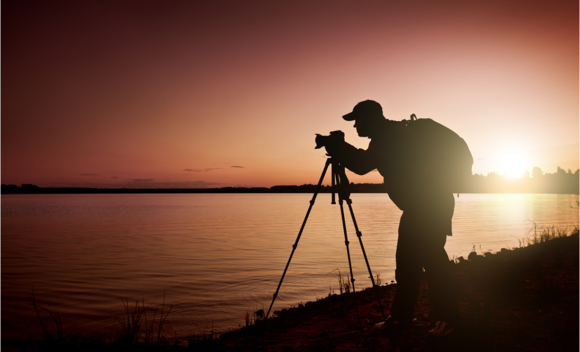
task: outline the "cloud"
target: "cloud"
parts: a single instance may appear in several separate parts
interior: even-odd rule
[[[130,182],[147,183],[152,182],[155,180],[150,178],[148,179],[131,179]]]
[[[221,168],[208,168],[204,169],[183,169],[183,171],[190,172],[209,172],[214,170],[223,169]]]
[[[233,168],[246,168],[243,166],[230,166]]]
[[[79,175],[86,176],[97,176],[100,174],[81,174]]]

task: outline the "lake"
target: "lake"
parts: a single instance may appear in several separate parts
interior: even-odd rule
[[[162,305],[165,296],[165,311],[172,306],[165,328],[165,336],[183,338],[192,334],[221,333],[244,325],[246,312],[268,309],[308,208],[312,194],[76,194],[72,195],[3,195],[1,199],[2,338],[29,338],[40,331],[35,311],[29,303],[33,290],[38,305],[60,314],[64,329],[90,335],[100,332],[111,336],[120,329],[114,318],[125,314],[121,298],[126,298],[132,307],[137,299],[153,308]],[[467,256],[474,246],[479,253],[519,246],[519,241],[528,235],[534,224],[572,229],[579,222],[578,195],[540,194],[461,194],[456,203],[452,237],[448,237],[446,248],[450,257]],[[344,275],[349,272],[339,205],[330,205],[330,194],[320,194],[313,208],[273,308],[277,310],[320,298],[338,290],[338,271]],[[353,208],[371,268],[385,283],[394,280],[395,254],[398,221],[401,214],[385,194],[352,194]],[[372,286],[348,211],[345,207],[352,260],[357,290]]]

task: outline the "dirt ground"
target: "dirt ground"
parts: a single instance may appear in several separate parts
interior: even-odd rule
[[[440,341],[425,339],[434,322],[430,312],[427,281],[423,280],[415,315],[413,328],[389,334],[373,329],[373,325],[383,319],[378,305],[377,294],[387,315],[396,290],[396,284],[380,287],[376,290],[368,289],[361,292],[336,295],[278,312],[274,318],[259,320],[251,326],[221,335],[220,339],[206,339],[191,343],[189,348],[196,350],[260,351],[495,351],[579,351],[579,253],[578,232],[570,237],[558,238],[547,242],[485,256],[472,254],[469,259],[452,265],[460,301],[462,324],[456,328],[452,337]]]

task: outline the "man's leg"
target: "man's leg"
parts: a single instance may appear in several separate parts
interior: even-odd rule
[[[460,315],[456,290],[453,277],[451,271],[451,264],[444,247],[446,236],[439,236],[432,245],[432,249],[426,254],[424,264],[429,286],[430,299],[434,307],[434,311],[436,320],[445,321],[452,324],[458,324],[460,321]]]
[[[423,241],[426,245],[421,249],[422,262],[427,275],[430,296],[434,309],[436,320],[445,321],[449,323],[456,324],[460,323],[460,316],[457,296],[448,255],[444,247],[446,242],[447,236],[451,234],[451,224],[454,210],[455,200],[452,194],[448,194],[429,206],[431,210],[425,213],[426,221],[429,226],[423,230],[424,237]]]
[[[397,244],[396,259],[396,270],[395,274],[397,283],[397,288],[395,297],[392,306],[390,310],[390,314],[402,323],[406,324],[412,322],[417,297],[420,284],[422,269],[422,264],[417,252],[418,246],[417,240],[418,234],[416,230],[417,219],[407,212],[404,212],[401,218],[399,229],[399,235]]]

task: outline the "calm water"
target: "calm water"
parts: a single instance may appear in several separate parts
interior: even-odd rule
[[[245,313],[268,308],[309,205],[312,194],[143,194],[139,195],[4,195],[1,200],[2,230],[2,292],[2,338],[29,337],[39,330],[34,311],[28,303],[34,289],[37,304],[62,315],[63,327],[87,334],[101,333],[112,334],[119,328],[113,318],[125,314],[121,298],[132,300],[144,299],[146,305],[159,306],[165,293],[165,303],[174,306],[166,325],[166,335],[181,337],[213,331],[224,332],[244,324]],[[454,237],[449,237],[446,247],[450,256],[467,256],[473,246],[484,251],[518,246],[518,241],[527,235],[533,224],[569,227],[578,224],[578,195],[482,194],[466,195],[457,199],[454,221]],[[348,265],[338,205],[330,205],[330,194],[321,194],[317,199],[273,309],[279,309],[325,296],[332,290],[338,291],[337,270],[347,274]],[[352,194],[353,207],[373,273],[380,273],[383,283],[394,279],[394,261],[397,227],[401,213],[384,194]],[[361,251],[349,216],[347,220],[357,290],[371,285]]]

